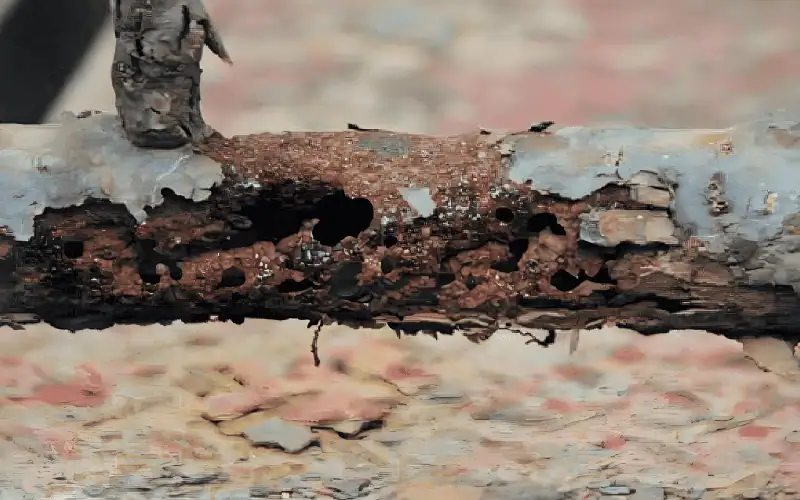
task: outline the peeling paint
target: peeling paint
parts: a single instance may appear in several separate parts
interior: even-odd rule
[[[153,191],[165,177],[179,194],[198,194],[181,183],[188,171],[180,153],[145,152],[117,144],[120,137],[97,135],[88,148],[77,141],[51,145],[62,129],[31,127],[28,150],[19,141],[5,150],[40,156],[39,177],[55,169],[62,184],[71,172],[78,178],[73,204],[97,192],[127,205],[91,204],[50,211],[36,219],[37,243],[0,241],[0,253],[27,258],[6,267],[16,312],[35,312],[70,329],[109,325],[135,310],[138,320],[225,318],[238,322],[247,317],[291,317],[364,326],[385,322],[398,331],[461,331],[476,342],[527,317],[524,327],[550,330],[590,328],[609,320],[647,333],[694,327],[730,334],[750,334],[754,328],[782,331],[796,324],[799,299],[789,288],[753,288],[748,284],[800,284],[800,216],[789,217],[795,180],[778,182],[793,164],[795,151],[777,142],[773,131],[751,125],[720,131],[677,131],[628,128],[568,128],[554,133],[524,132],[497,139],[483,132],[442,138],[382,131],[302,132],[213,139],[197,149],[210,158],[215,182],[223,164],[225,177],[202,205],[166,196],[141,225],[142,199],[157,203]],[[762,198],[748,204],[742,198],[761,189],[752,180],[766,183]],[[129,192],[115,191],[96,179],[115,184],[121,178]],[[97,165],[79,170],[59,166],[62,156],[72,160],[67,165]],[[712,210],[712,203],[724,194],[726,210]],[[67,202],[44,196],[42,202],[57,208]],[[190,180],[207,179],[201,166]],[[111,152],[99,147],[101,141],[111,142]],[[67,298],[62,290],[78,290]]]
[[[145,207],[159,205],[163,199],[161,190],[167,188],[182,196],[197,201],[207,200],[211,186],[222,181],[221,165],[205,156],[193,154],[189,149],[169,150],[141,149],[131,145],[123,135],[116,116],[109,114],[94,114],[83,118],[65,116],[61,123],[37,126],[5,125],[0,126],[0,188],[4,201],[0,206],[0,226],[7,226],[18,239],[26,240],[33,235],[34,218],[48,208],[61,208],[80,204],[87,198],[100,198],[124,204],[140,223],[146,219]]]
[[[604,128],[568,127],[555,131],[554,136],[565,140],[565,148],[543,149],[512,137],[506,140],[515,141],[509,167],[509,178],[516,182],[530,181],[535,189],[556,194],[570,199],[579,199],[609,184],[627,184],[647,170],[678,185],[672,207],[678,225],[693,225],[699,238],[714,238],[723,233],[725,240],[712,247],[723,253],[727,249],[729,240],[740,239],[759,241],[775,237],[781,230],[784,217],[799,211],[800,177],[794,173],[800,163],[800,150],[781,147],[774,132],[791,133],[785,124],[762,120],[727,129],[713,130],[678,130],[625,127]],[[718,217],[709,213],[705,191],[715,172],[724,172],[726,179],[725,192],[730,205],[728,213]],[[617,167],[607,159],[615,151],[624,151],[624,158]]]
[[[429,188],[401,188],[400,190],[401,194],[406,201],[417,214],[422,217],[427,217],[432,216],[436,208],[436,204],[433,200]]]
[[[675,228],[668,215],[664,212],[621,210],[609,210],[605,211],[594,211],[581,215],[580,239],[603,247],[613,247],[625,242],[642,245],[652,243],[659,243],[677,245],[680,241],[674,236]]]

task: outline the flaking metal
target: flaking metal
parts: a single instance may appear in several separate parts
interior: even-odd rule
[[[14,190],[40,185],[44,196],[15,198],[7,207],[23,207],[33,230],[0,240],[1,277],[0,314],[32,314],[63,328],[105,327],[117,322],[298,317],[317,323],[325,318],[356,326],[389,325],[399,331],[461,332],[476,341],[488,338],[495,329],[523,322],[526,329],[579,330],[610,322],[647,332],[697,327],[736,336],[757,328],[784,332],[799,321],[799,299],[790,287],[763,288],[751,286],[800,284],[800,222],[783,217],[792,209],[793,180],[777,183],[775,171],[758,179],[764,186],[743,185],[741,173],[757,156],[746,133],[759,137],[758,151],[770,153],[777,170],[795,164],[796,150],[766,142],[767,130],[733,133],[734,153],[720,155],[705,131],[646,132],[641,129],[617,129],[598,147],[539,132],[519,132],[494,141],[479,132],[445,138],[367,130],[335,132],[268,134],[229,138],[215,137],[200,146],[164,151],[138,148],[125,141],[113,116],[89,114],[56,127],[22,128],[0,138],[3,154],[20,156],[17,168],[41,179],[57,179],[50,184],[3,181]],[[711,218],[705,199],[710,173],[726,172],[725,195],[734,197],[730,212]],[[527,157],[532,182],[514,180],[521,167],[515,154]],[[562,162],[539,170],[533,162],[536,150]],[[579,137],[604,137],[604,130],[587,127],[569,132]],[[364,146],[386,142],[403,145],[403,154],[387,155],[385,148]],[[607,165],[603,153],[622,149],[611,138],[622,141],[625,153]],[[671,158],[679,153],[694,158],[680,170]],[[761,194],[748,206],[740,196],[753,190]],[[82,203],[84,197],[103,197],[117,203]],[[559,187],[588,190],[572,199]],[[110,143],[120,150],[113,160],[104,156]],[[161,195],[164,186],[182,196]],[[689,243],[703,241],[702,253]],[[30,209],[30,200],[48,209]],[[510,157],[502,145],[514,143]]]

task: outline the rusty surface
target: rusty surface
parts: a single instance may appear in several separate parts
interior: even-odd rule
[[[139,225],[124,206],[93,199],[78,207],[46,211],[36,219],[36,236],[29,242],[4,242],[1,270],[4,274],[1,312],[10,324],[14,315],[34,313],[43,320],[65,329],[100,328],[119,322],[205,321],[211,318],[241,322],[247,317],[302,318],[315,322],[334,320],[356,326],[389,324],[399,331],[463,332],[475,339],[487,338],[496,328],[516,327],[555,329],[592,328],[610,321],[648,333],[677,328],[700,328],[736,336],[752,334],[755,329],[789,337],[799,302],[790,287],[744,287],[730,267],[705,255],[688,234],[669,233],[671,192],[643,173],[627,185],[612,183],[576,201],[537,191],[531,184],[508,181],[508,153],[501,136],[483,133],[440,138],[375,131],[267,134],[212,140],[201,151],[224,165],[225,181],[206,202],[194,202],[166,192],[163,205],[149,209],[147,221]],[[523,133],[514,138],[546,150],[562,148],[561,139],[546,133]],[[406,189],[426,189],[434,205],[428,214],[419,214],[420,203],[404,193]],[[586,243],[592,228],[599,230],[598,242]],[[717,194],[724,187],[719,178],[711,188]]]

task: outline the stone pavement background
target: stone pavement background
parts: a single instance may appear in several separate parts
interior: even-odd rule
[[[208,121],[227,135],[260,131],[340,129],[349,121],[365,126],[429,133],[454,133],[481,126],[519,129],[541,119],[572,124],[623,119],[650,125],[688,127],[725,126],[781,108],[800,110],[796,88],[800,70],[800,33],[796,28],[800,4],[789,0],[680,0],[640,2],[629,0],[339,0],[205,0],[236,63],[232,68],[207,56],[203,104]],[[54,110],[92,108],[112,111],[114,101],[107,81],[112,44],[109,29],[77,80]]]
[[[800,492],[800,395],[795,361],[782,365],[767,353],[775,344],[761,341],[750,353],[775,372],[761,371],[737,342],[694,330],[648,337],[612,328],[582,333],[579,350],[571,356],[566,336],[547,349],[526,346],[518,334],[500,333],[479,347],[460,336],[396,338],[390,330],[365,331],[330,326],[322,330],[320,346],[321,367],[314,367],[309,347],[313,332],[297,321],[260,322],[237,328],[216,324],[142,328],[126,327],[70,334],[36,326],[23,332],[0,329],[0,483],[9,491],[47,492],[47,498],[207,498],[440,499],[592,499],[621,493],[636,500],[734,498],[795,498]]]
[[[569,357],[563,337],[548,350],[527,346],[514,334],[499,334],[479,347],[461,338],[395,338],[391,332],[325,328],[320,346],[324,366],[311,367],[310,332],[297,322],[252,321],[240,326],[210,324],[68,333],[37,326],[22,333],[0,328],[0,478],[8,498],[44,498],[205,498],[534,499],[628,497],[637,500],[735,498],[796,498],[800,491],[800,397],[796,362],[787,346],[767,340],[740,344],[700,332],[679,332],[647,338],[613,328],[583,334],[576,354]],[[795,28],[800,3],[788,1],[682,0],[640,2],[616,0],[336,0],[205,0],[236,62],[232,68],[208,57],[203,104],[208,121],[226,134],[262,131],[340,129],[349,123],[414,132],[449,133],[484,127],[521,128],[541,119],[574,124],[618,119],[663,126],[724,126],[782,108],[796,109],[800,35]],[[107,80],[111,49],[109,30],[54,111],[114,108]]]

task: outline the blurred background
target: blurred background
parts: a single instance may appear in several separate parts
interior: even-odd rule
[[[320,339],[324,367],[309,371],[311,332],[302,321],[248,321],[238,330],[222,324],[127,327],[69,335],[40,324],[21,333],[0,327],[0,480],[46,488],[50,499],[72,482],[85,486],[106,484],[112,455],[119,458],[135,480],[177,454],[190,472],[220,466],[240,490],[298,474],[359,481],[379,468],[364,463],[397,464],[398,499],[544,498],[585,466],[580,482],[611,485],[613,475],[668,487],[636,489],[635,498],[757,498],[780,498],[776,484],[797,483],[800,460],[796,379],[796,361],[783,343],[748,346],[760,368],[745,362],[740,344],[692,330],[648,338],[615,329],[581,333],[581,349],[572,358],[566,342],[547,350],[525,347],[520,335],[500,332],[478,349],[461,336],[436,342],[423,336],[395,341],[393,332],[326,327]],[[235,62],[231,67],[206,54],[202,104],[207,121],[226,135],[263,131],[344,129],[347,123],[420,133],[457,133],[482,127],[520,129],[544,120],[575,124],[615,120],[669,127],[723,127],[781,109],[800,111],[800,0],[204,0]],[[114,110],[109,74],[114,42],[106,0],[0,0],[0,122],[34,123],[53,120],[63,111]],[[323,452],[289,456],[250,445],[257,440],[297,443],[309,429],[284,422],[279,430],[260,427],[273,412],[240,413],[260,407],[264,380],[282,395],[307,382],[321,397],[291,399],[287,416],[304,423],[329,418],[337,425],[364,424],[373,418],[376,395],[419,394],[393,411],[382,433],[359,440],[325,434]],[[495,496],[465,489],[432,489],[429,480],[521,488]],[[198,416],[205,407],[240,418],[213,426]],[[456,466],[430,468],[438,455]],[[213,498],[248,498],[232,494]]]
[[[207,54],[202,103],[207,120],[226,135],[259,131],[341,129],[348,123],[424,133],[453,133],[477,127],[521,128],[541,119],[567,123],[625,121],[674,127],[725,126],[779,109],[800,110],[797,88],[800,71],[800,2],[792,0],[681,0],[660,1],[600,0],[204,0],[236,63],[231,68]],[[114,37],[105,16],[108,0],[0,0],[0,99],[0,121],[33,122],[52,118],[63,110],[114,109],[108,77]]]

